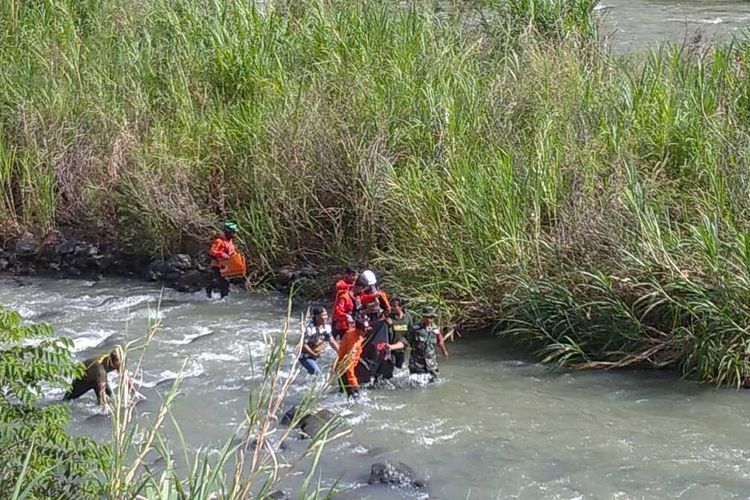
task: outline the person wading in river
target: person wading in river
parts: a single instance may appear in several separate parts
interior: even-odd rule
[[[346,331],[350,329],[355,321],[353,319],[355,308],[354,296],[353,291],[357,278],[357,272],[349,266],[346,271],[346,277],[336,283],[336,295],[333,308],[332,329],[332,334],[335,339],[341,339]]]
[[[411,350],[409,360],[409,370],[411,374],[429,374],[431,383],[437,380],[439,370],[436,350],[439,346],[446,359],[448,355],[442,334],[434,321],[436,315],[434,307],[427,306],[422,309],[422,319],[420,323],[412,326],[401,340],[389,346],[391,350],[403,349],[408,346]]]
[[[340,344],[337,358],[335,366],[339,379],[342,390],[346,392],[349,397],[357,398],[359,395],[359,383],[356,372],[362,353],[364,343],[371,330],[368,319],[364,316],[358,316],[354,323],[354,327],[349,329],[344,335]]]
[[[391,308],[386,292],[378,288],[376,275],[371,271],[367,270],[360,275],[357,283],[359,286],[354,289],[355,305],[355,309],[359,310],[366,307],[373,302],[377,302],[380,308],[388,315]]]
[[[76,399],[91,390],[95,391],[98,403],[104,407],[107,407],[107,397],[112,397],[112,391],[108,383],[107,373],[113,371],[119,372],[120,368],[120,357],[117,348],[108,354],[98,357],[88,359],[83,362],[86,371],[82,376],[74,380],[71,387],[64,397],[66,401]]]
[[[336,297],[340,290],[351,290],[357,279],[358,274],[355,268],[351,266],[347,266],[345,270],[344,276],[339,280],[335,283]]]
[[[234,242],[234,238],[239,229],[235,221],[226,221],[223,227],[223,235],[216,238],[213,242],[208,252],[212,258],[211,265],[211,280],[206,288],[206,292],[209,299],[212,297],[214,289],[219,289],[222,299],[228,295],[230,286],[228,279],[222,276],[221,271],[222,263],[228,260],[236,251]]]
[[[321,370],[317,363],[317,360],[325,350],[328,344],[337,352],[339,347],[335,339],[333,339],[331,332],[331,326],[327,324],[328,314],[324,307],[317,306],[312,309],[312,318],[305,328],[302,350],[299,359],[300,364],[305,368],[310,375],[317,375]]]
[[[395,296],[390,302],[391,306],[389,340],[389,344],[395,344],[403,339],[406,334],[413,325],[413,317],[404,307],[403,300]],[[391,353],[394,366],[399,369],[403,368],[406,353],[405,349],[396,350]]]

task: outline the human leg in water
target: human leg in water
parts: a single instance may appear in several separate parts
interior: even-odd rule
[[[206,289],[207,294],[208,298],[212,297],[214,289],[219,289],[222,299],[228,295],[230,286],[229,281],[221,275],[220,269],[218,267],[214,267],[212,270],[211,280],[208,285]]]
[[[301,357],[298,361],[306,370],[310,375],[317,375],[321,371],[314,358],[306,357]]]

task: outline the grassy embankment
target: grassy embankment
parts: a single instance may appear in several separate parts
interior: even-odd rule
[[[307,262],[321,266],[349,262],[368,263],[387,274],[390,288],[418,301],[438,301],[454,321],[468,326],[497,325],[542,349],[546,359],[586,367],[649,366],[679,368],[685,374],[714,383],[737,384],[749,374],[750,313],[750,172],[750,43],[743,41],[705,51],[666,46],[647,54],[616,56],[601,48],[590,1],[520,0],[458,4],[463,11],[434,12],[432,3],[325,1],[285,2],[263,14],[243,2],[51,0],[2,3],[0,51],[0,183],[3,191],[0,225],[6,233],[63,226],[148,253],[177,250],[204,236],[223,215],[238,216],[254,258],[263,266]]]

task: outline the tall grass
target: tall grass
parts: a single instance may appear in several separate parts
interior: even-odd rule
[[[131,342],[123,354],[124,366],[112,408],[112,459],[103,470],[102,493],[106,498],[138,498],[152,500],[182,499],[201,500],[217,499],[276,498],[272,494],[283,486],[282,481],[298,473],[299,469],[308,469],[304,480],[294,493],[301,498],[332,498],[336,488],[325,488],[318,483],[318,463],[326,444],[350,432],[340,428],[338,417],[327,422],[302,451],[281,453],[280,448],[283,442],[294,438],[296,423],[315,406],[325,387],[314,384],[305,392],[289,425],[281,426],[280,421],[290,402],[290,389],[300,370],[295,363],[290,371],[287,363],[288,339],[292,322],[291,302],[286,323],[281,336],[265,338],[268,349],[262,366],[257,367],[262,376],[258,383],[251,387],[244,419],[231,436],[217,448],[201,448],[191,455],[179,422],[172,413],[182,379],[178,377],[163,397],[158,410],[150,419],[136,415],[134,393],[128,388],[132,377],[138,378],[142,371],[143,355],[160,328],[157,320],[144,338]],[[128,353],[141,355],[130,361]]]
[[[664,45],[644,54],[612,55],[599,39],[593,1],[546,0],[478,1],[436,6],[431,2],[317,0],[273,3],[263,9],[249,2],[51,0],[47,2],[5,2],[0,9],[0,62],[1,184],[8,231],[61,225],[147,253],[192,249],[224,215],[238,216],[250,254],[260,266],[307,263],[322,267],[354,262],[382,268],[392,290],[422,302],[438,302],[449,320],[471,328],[499,324],[543,349],[550,359],[583,366],[670,365],[708,381],[737,384],[750,373],[745,358],[749,187],[750,43],[744,38],[712,48]]]

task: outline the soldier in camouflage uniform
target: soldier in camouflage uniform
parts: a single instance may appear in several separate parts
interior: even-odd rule
[[[436,315],[434,307],[427,306],[423,308],[421,322],[410,327],[403,339],[389,346],[391,350],[403,349],[408,346],[411,350],[409,360],[409,369],[411,374],[422,374],[426,373],[431,375],[431,381],[436,380],[439,369],[438,365],[436,348],[440,347],[444,356],[449,357],[442,334],[434,321]]]

